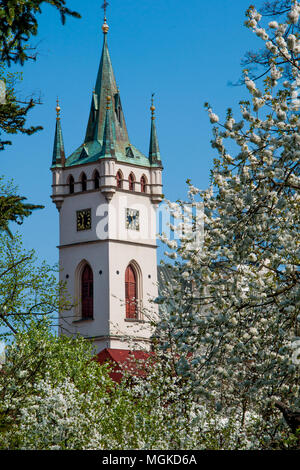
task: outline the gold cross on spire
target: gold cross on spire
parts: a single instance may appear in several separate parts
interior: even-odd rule
[[[103,33],[106,34],[107,34],[107,33],[109,29],[109,25],[108,27],[106,15],[107,8],[109,4],[106,0],[104,0],[104,2],[102,6],[102,7],[104,11],[104,23],[102,27]]]
[[[106,12],[107,8],[109,5],[109,3],[105,0],[104,1],[104,2],[102,6],[102,7],[104,10],[104,19],[106,19]]]
[[[152,113],[152,120],[155,120],[155,116],[154,114],[156,107],[155,109],[154,102],[154,97],[155,93],[152,93],[151,101],[151,105],[150,109]]]
[[[57,120],[61,119],[60,118],[60,113],[61,109],[59,103],[59,99],[57,96],[57,102],[56,100],[57,104],[56,108],[57,116]]]

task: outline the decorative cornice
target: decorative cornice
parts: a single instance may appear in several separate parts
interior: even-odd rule
[[[127,245],[135,245],[143,247],[153,248],[157,249],[159,245],[155,245],[133,241],[122,240],[114,239],[106,238],[108,239],[100,240],[101,239],[95,240],[78,242],[70,243],[72,244],[58,245],[57,247],[58,249],[71,248],[78,246],[93,244],[102,243],[119,243]]]
[[[99,165],[102,161],[106,161],[106,162],[111,160],[115,161],[118,165],[122,165],[131,167],[136,168],[142,168],[150,171],[152,170],[159,169],[163,169],[163,166],[157,166],[153,167],[149,166],[141,165],[134,163],[122,161],[118,160],[117,157],[105,157],[107,158],[102,158],[96,161],[84,163],[85,164],[80,164],[68,166],[61,168],[65,171],[72,171],[73,168],[81,168],[85,166]],[[50,168],[52,170],[56,168]]]
[[[84,194],[97,193],[101,193],[101,189],[89,189],[85,191],[80,191],[68,194],[59,194],[59,197],[63,198],[68,197],[66,198],[73,197]],[[115,187],[116,193],[120,192],[137,195],[146,197],[150,197],[154,194],[150,192],[143,193],[140,191],[134,191]],[[52,188],[57,187],[68,187],[68,184],[63,184],[59,185],[51,185]],[[149,184],[146,186],[151,187],[162,187],[162,184]],[[56,197],[55,195],[52,195],[51,198]],[[137,183],[135,184],[139,184],[141,183]],[[76,184],[78,183],[73,183]]]
[[[129,340],[127,341],[152,343],[152,336],[151,338],[141,337],[134,336],[134,337],[128,334],[129,335],[107,335],[87,336],[83,335],[85,339],[92,340],[92,341],[103,340],[121,340],[123,341],[127,339]]]

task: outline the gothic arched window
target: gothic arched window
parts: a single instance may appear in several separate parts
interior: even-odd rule
[[[70,174],[68,181],[69,189],[69,193],[72,194],[74,193],[74,189],[75,185],[73,176],[71,175]]]
[[[129,265],[126,270],[125,275],[125,291],[126,313],[126,318],[133,319],[137,319],[138,314],[137,303],[137,276],[135,270],[132,265]]]
[[[99,189],[100,185],[100,176],[98,171],[96,170],[94,174],[93,180],[94,182],[94,189]]]
[[[134,173],[130,173],[128,180],[129,182],[129,190],[134,191],[135,182],[135,178],[133,174]]]
[[[85,173],[83,173],[81,177],[81,187],[82,191],[86,191],[87,189],[87,178]]]
[[[140,182],[141,186],[141,191],[142,193],[146,193],[146,187],[147,181],[145,176],[143,175],[141,178]]]
[[[122,184],[123,176],[120,170],[117,172],[116,179],[117,183],[117,187],[118,189],[122,189]]]
[[[88,319],[93,318],[93,274],[92,270],[89,265],[86,264],[82,272],[81,281],[81,289],[82,319]]]

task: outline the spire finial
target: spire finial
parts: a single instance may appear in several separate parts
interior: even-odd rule
[[[154,120],[155,120],[155,116],[154,114],[156,107],[155,109],[154,102],[154,97],[155,93],[152,93],[151,100],[151,105],[150,109],[152,114],[151,119]]]
[[[109,29],[109,27],[107,23],[106,12],[107,8],[109,4],[106,0],[104,0],[104,2],[102,6],[102,7],[104,11],[104,22],[102,28],[102,30],[104,34],[108,34],[107,33]]]
[[[161,164],[160,152],[159,147],[156,129],[155,120],[155,114],[154,114],[156,107],[155,109],[154,102],[154,97],[155,93],[152,93],[151,100],[151,105],[150,109],[152,114],[151,119],[151,128],[150,143],[149,154],[149,158],[151,165],[157,164]]]
[[[107,108],[105,109],[109,110],[110,109],[111,97],[108,92],[107,94],[107,98],[106,96],[107,104]]]
[[[57,103],[56,109],[57,115],[57,120],[61,119],[60,118],[60,113],[61,109],[59,105],[59,99],[58,96],[56,101]]]
[[[65,164],[65,153],[63,139],[62,131],[61,127],[60,114],[61,109],[59,104],[59,100],[57,96],[56,104],[57,102],[56,111],[57,114],[56,121],[55,136],[52,162],[52,166],[64,166]]]

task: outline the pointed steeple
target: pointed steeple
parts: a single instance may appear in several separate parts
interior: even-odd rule
[[[111,117],[111,96],[107,95],[106,99],[107,101],[106,111],[106,115],[104,129],[101,156],[110,157],[115,157],[115,145],[114,143],[115,141],[113,133]]]
[[[59,101],[57,98],[57,103],[56,110],[57,114],[56,121],[56,126],[55,133],[54,146],[53,151],[52,166],[65,166],[65,154],[63,138],[61,125],[60,118],[60,111],[61,109],[59,105]]]
[[[156,129],[155,121],[155,117],[154,113],[156,108],[155,109],[154,102],[154,94],[152,94],[152,100],[150,109],[152,114],[151,119],[151,131],[150,140],[149,157],[150,163],[151,165],[156,164],[161,164],[161,160],[159,147]]]
[[[143,167],[147,167],[154,166],[162,168],[154,120],[154,112],[152,121],[150,152],[147,156],[132,144],[129,139],[122,107],[119,89],[117,86],[114,74],[108,49],[107,40],[109,28],[106,17],[106,10],[109,3],[105,0],[103,6],[105,15],[102,30],[104,35],[102,53],[96,83],[92,93],[90,111],[84,142],[70,155],[66,161],[66,166],[74,166],[96,161],[113,154],[117,161],[133,164]],[[110,96],[110,109],[107,111],[107,96]]]
[[[90,114],[86,133],[85,142],[98,141],[102,144],[104,137],[104,133],[106,117],[106,98],[108,94],[111,98],[111,125],[114,131],[116,147],[122,150],[128,145],[129,141],[125,120],[122,108],[119,90],[117,87],[107,44],[107,35],[109,27],[105,18],[102,28],[104,36],[103,46],[101,59],[96,82],[95,89],[93,93]]]

